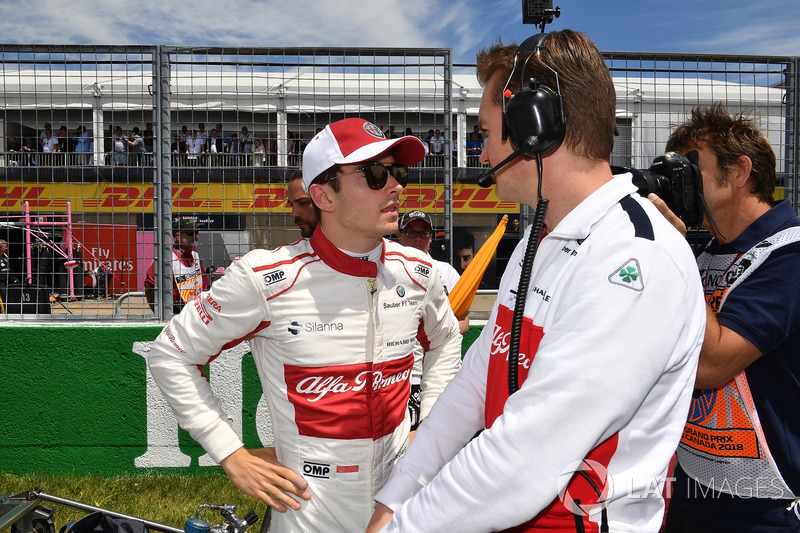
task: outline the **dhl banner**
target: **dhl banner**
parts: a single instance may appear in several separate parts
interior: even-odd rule
[[[30,212],[65,212],[69,201],[72,212],[152,212],[154,208],[154,185],[136,184],[39,183],[7,182],[0,186],[0,211],[13,212],[23,212],[25,203],[29,204]],[[191,212],[264,213],[271,212],[288,213],[286,184],[200,184],[178,184],[172,187],[172,212]],[[453,184],[453,213],[506,213],[519,211],[519,204],[500,200],[495,196],[493,188],[482,188],[474,184]],[[419,210],[437,212],[444,210],[444,185],[411,185],[401,195],[401,211]]]

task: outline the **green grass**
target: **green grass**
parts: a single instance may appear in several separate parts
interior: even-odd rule
[[[0,494],[15,494],[36,488],[48,494],[165,524],[182,529],[186,520],[193,516],[201,503],[216,504],[231,503],[238,505],[237,514],[241,519],[249,510],[254,510],[260,518],[264,515],[266,504],[242,493],[223,474],[190,475],[149,473],[133,475],[105,476],[98,475],[84,476],[69,474],[32,474],[18,475],[0,472]],[[85,512],[43,501],[43,505],[55,509],[56,533],[62,526],[85,516]],[[214,525],[223,522],[219,511],[202,510],[199,517]],[[260,521],[248,531],[258,531]]]

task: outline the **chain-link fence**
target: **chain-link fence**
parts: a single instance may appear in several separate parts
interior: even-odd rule
[[[148,320],[167,317],[173,310],[173,285],[194,281],[173,275],[173,222],[190,221],[196,230],[196,248],[206,280],[212,284],[236,258],[256,247],[271,248],[301,238],[287,203],[287,181],[299,166],[304,145],[327,123],[350,116],[366,117],[389,136],[409,134],[423,138],[430,152],[413,170],[400,210],[422,209],[432,216],[436,229],[432,255],[456,264],[478,249],[505,213],[512,218],[484,281],[484,288],[494,288],[519,237],[519,205],[498,200],[491,189],[480,189],[473,180],[481,171],[482,134],[475,129],[482,88],[476,82],[473,65],[453,65],[449,49],[200,48],[196,47],[0,45],[2,115],[0,119],[0,239],[7,241],[7,271],[0,275],[5,320]],[[732,112],[755,114],[777,153],[781,194],[796,201],[797,107],[797,58],[606,53],[617,91],[617,135],[612,164],[645,168],[662,150],[669,132],[696,106],[724,102]],[[148,275],[155,287],[150,303],[145,296]]]

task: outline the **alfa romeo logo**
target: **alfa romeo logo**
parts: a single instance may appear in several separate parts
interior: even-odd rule
[[[385,137],[382,131],[376,126],[370,122],[366,122],[363,126],[366,132],[375,137],[379,138],[384,139]]]

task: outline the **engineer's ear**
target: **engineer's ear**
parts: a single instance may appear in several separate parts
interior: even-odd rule
[[[319,184],[311,184],[309,187],[309,195],[316,206],[323,212],[331,212],[334,210],[334,206],[330,196],[331,192],[330,186],[327,184],[323,185]]]

